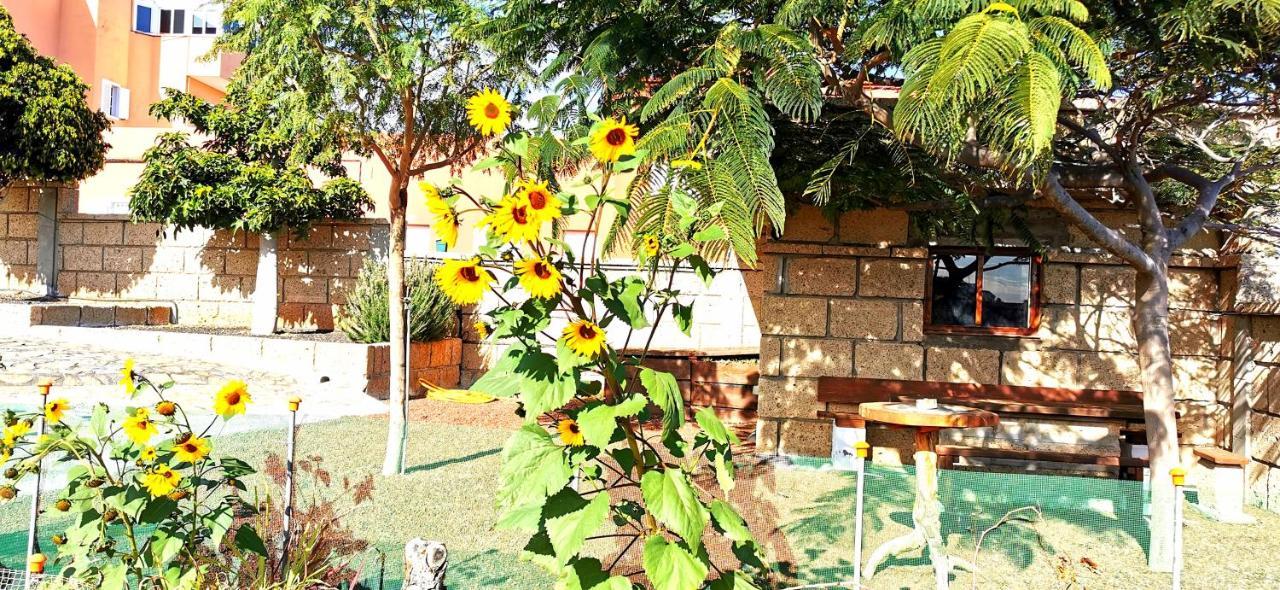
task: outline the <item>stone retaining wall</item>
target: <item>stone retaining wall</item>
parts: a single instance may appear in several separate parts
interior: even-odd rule
[[[35,268],[38,190],[57,190],[56,259],[56,285],[59,296],[92,300],[164,302],[173,305],[176,323],[234,327],[249,326],[256,275],[259,241],[257,235],[200,229],[176,232],[156,224],[134,224],[123,215],[92,215],[76,213],[76,189],[67,187],[43,188],[15,184],[0,195],[0,287],[44,293]],[[279,328],[286,330],[332,330],[336,311],[366,256],[387,251],[387,222],[373,219],[344,222],[326,222],[315,225],[304,240],[282,234],[278,248]]]
[[[889,210],[850,212],[833,221],[814,208],[804,207],[789,216],[785,235],[760,243],[764,279],[754,293],[762,335],[758,441],[760,452],[823,456],[830,454],[832,424],[815,416],[820,409],[843,410],[816,402],[818,377],[827,375],[930,381],[1114,389],[1141,389],[1129,311],[1134,295],[1134,272],[1059,222],[1046,221],[1035,229],[1052,248],[1044,259],[1041,326],[1032,337],[926,334],[923,328],[927,246],[911,234],[907,212]],[[1229,398],[1230,350],[1226,338],[1226,321],[1218,310],[1222,271],[1219,267],[1217,236],[1205,234],[1194,239],[1172,265],[1172,333],[1183,445],[1223,443]],[[1092,445],[1087,436],[1064,425],[1023,425],[1019,427],[1052,431],[1055,439],[1081,448]],[[1123,214],[1102,212],[1103,220],[1128,232]],[[908,447],[910,442],[887,432],[883,443]]]
[[[329,382],[352,391],[362,391],[380,399],[387,398],[390,370],[388,343],[369,344],[282,337],[261,337],[160,330],[47,326],[33,326],[25,332],[34,337],[125,350],[129,352],[162,354],[291,375],[302,385]],[[462,342],[455,337],[438,341],[413,344],[410,357],[415,396],[422,393],[417,381],[423,379],[445,388],[458,387]]]

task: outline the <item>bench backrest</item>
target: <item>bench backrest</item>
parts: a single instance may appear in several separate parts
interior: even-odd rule
[[[1073,404],[1107,406],[1125,405],[1142,406],[1142,392],[1125,390],[1062,388],[896,380],[844,377],[819,377],[817,401],[854,404],[878,401],[894,401],[903,396],[912,397],[943,398],[955,400],[1003,400],[1032,404]]]

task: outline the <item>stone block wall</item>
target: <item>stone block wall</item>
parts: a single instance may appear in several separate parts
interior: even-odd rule
[[[57,292],[62,296],[78,299],[172,303],[177,323],[229,327],[248,327],[255,289],[259,236],[221,230],[198,229],[176,232],[156,224],[130,222],[125,216],[76,214],[75,189],[62,187],[59,194],[56,239]],[[279,326],[286,330],[332,330],[335,314],[366,255],[387,250],[387,222],[379,220],[346,221],[315,224],[305,239],[283,234],[278,240],[278,274]],[[0,287],[43,292],[35,282],[35,232],[29,227],[35,215],[36,188],[16,186],[5,191],[0,214],[8,233],[0,233]]]
[[[37,272],[38,247],[37,231],[40,224],[39,203],[42,193],[57,192],[57,208],[59,212],[74,210],[73,189],[52,185],[45,185],[17,182],[6,188],[0,188],[0,289],[7,289],[34,292],[38,294],[45,293],[42,279]]]
[[[1246,468],[1246,481],[1249,499],[1254,504],[1280,513],[1280,316],[1254,316],[1239,321],[1238,341],[1242,348],[1240,356],[1247,358],[1236,375],[1238,385],[1247,396],[1248,443],[1241,450],[1252,460]]]
[[[1093,247],[1086,238],[1045,223],[1045,241],[1053,246],[1044,259],[1041,326],[1032,337],[981,336],[925,333],[924,325],[927,246],[911,234],[908,213],[892,210],[857,211],[830,220],[815,208],[804,207],[789,216],[784,236],[759,243],[764,277],[753,293],[761,329],[758,444],[762,450],[787,454],[823,456],[830,454],[831,424],[815,415],[826,407],[816,400],[818,376],[843,376],[927,381],[1140,390],[1130,311],[1134,295],[1134,273],[1120,261]],[[1172,273],[1172,334],[1183,445],[1224,443],[1229,403],[1230,345],[1226,341],[1227,321],[1219,311],[1220,274],[1215,236],[1198,236],[1174,262]],[[1103,219],[1124,230],[1127,218],[1102,212]]]

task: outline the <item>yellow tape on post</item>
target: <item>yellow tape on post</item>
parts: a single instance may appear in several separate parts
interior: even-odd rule
[[[295,395],[288,398],[288,405],[289,411],[293,412],[297,412],[300,406],[301,398]]]
[[[866,441],[857,441],[854,445],[857,458],[864,459],[868,458],[871,446]]]
[[[47,559],[42,553],[33,553],[28,559],[28,572],[34,574],[41,574],[44,572]]]
[[[39,389],[41,395],[46,397],[49,395],[51,388],[53,384],[52,380],[48,378],[41,378],[38,383],[37,386]]]
[[[1178,486],[1183,486],[1185,483],[1186,470],[1179,466],[1180,467],[1175,467],[1170,470],[1170,475],[1173,485]]]

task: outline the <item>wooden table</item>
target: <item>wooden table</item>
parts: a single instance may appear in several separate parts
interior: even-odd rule
[[[869,580],[886,557],[926,546],[935,571],[936,586],[940,590],[946,590],[949,586],[948,578],[954,564],[972,570],[972,565],[959,558],[949,557],[944,550],[940,518],[942,506],[937,497],[937,452],[938,431],[944,428],[967,428],[996,426],[1000,421],[996,413],[960,405],[940,404],[934,408],[919,407],[913,402],[872,402],[859,405],[859,413],[865,420],[913,428],[915,432],[915,454],[916,495],[913,508],[913,531],[886,542],[872,553],[864,570],[864,578]]]

